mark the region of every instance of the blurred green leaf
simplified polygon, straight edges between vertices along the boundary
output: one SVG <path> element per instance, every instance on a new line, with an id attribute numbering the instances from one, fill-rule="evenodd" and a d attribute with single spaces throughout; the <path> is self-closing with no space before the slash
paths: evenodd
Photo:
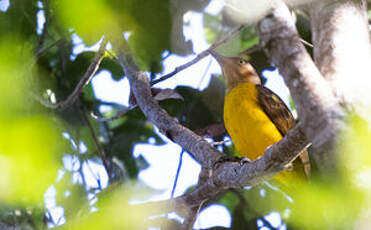
<path id="1" fill-rule="evenodd" d="M 243 195 L 248 205 L 250 210 L 246 210 L 245 215 L 246 219 L 254 218 L 258 215 L 265 215 L 269 213 L 273 210 L 283 214 L 285 210 L 293 208 L 293 207 L 290 201 L 284 193 L 278 190 L 274 190 L 266 185 L 262 185 L 243 191 Z M 253 210 L 253 212 L 250 211 Z"/>
<path id="2" fill-rule="evenodd" d="M 150 69 L 155 72 L 161 72 L 162 53 L 166 50 L 170 50 L 170 43 L 171 21 L 168 0 L 151 1 L 141 0 L 129 0 L 121 1 L 111 0 L 77 1 L 67 0 L 60 2 L 55 2 L 54 6 L 60 23 L 68 28 L 74 28 L 77 34 L 84 39 L 85 44 L 90 45 L 97 42 L 103 34 L 118 33 L 121 31 L 130 33 L 129 42 L 138 63 L 145 71 Z"/>
<path id="3" fill-rule="evenodd" d="M 137 159 L 133 158 L 132 152 L 134 145 L 140 142 L 147 143 L 149 138 L 153 137 L 155 141 L 155 144 L 163 144 L 163 142 L 159 136 L 154 133 L 153 126 L 142 118 L 134 115 L 139 111 L 132 110 L 127 113 L 122 119 L 122 124 L 112 129 L 112 136 L 109 144 L 108 142 L 109 152 L 110 152 L 121 160 L 123 160 L 125 166 L 128 172 L 130 177 L 135 178 L 139 170 L 138 165 Z"/>
<path id="4" fill-rule="evenodd" d="M 206 40 L 210 43 L 216 42 L 217 37 L 221 30 L 220 17 L 208 14 L 209 13 L 204 13 L 203 16 L 204 29 L 206 38 Z"/>
<path id="5" fill-rule="evenodd" d="M 129 0 L 125 1 L 115 1 L 115 3 L 120 2 L 120 7 L 114 9 L 120 9 L 120 15 L 123 8 L 129 16 L 135 21 L 135 25 L 129 25 L 131 34 L 129 38 L 129 44 L 130 44 L 139 64 L 143 70 L 149 70 L 154 64 L 162 61 L 161 55 L 166 50 L 170 50 L 171 19 L 170 14 L 170 5 L 169 0 L 159 0 L 155 1 L 141 0 Z M 122 27 L 124 27 L 128 24 L 125 20 L 125 16 L 121 18 Z M 161 69 L 152 69 L 153 72 L 161 72 Z"/>
<path id="6" fill-rule="evenodd" d="M 60 165 L 56 162 L 59 162 L 58 156 L 62 156 L 59 152 L 57 141 L 58 139 L 52 124 L 46 117 L 40 116 L 33 117 L 6 119 L 1 119 L 2 128 L 0 131 L 0 152 L 4 154 L 0 156 L 0 171 L 4 176 L 0 183 L 0 199 L 7 202 L 42 202 L 43 194 L 48 186 L 55 180 L 57 171 Z"/>
<path id="7" fill-rule="evenodd" d="M 66 73 L 64 77 L 67 78 L 71 85 L 71 92 L 74 87 L 75 87 L 82 77 L 88 68 L 92 61 L 95 55 L 95 52 L 88 51 L 80 53 L 74 60 L 67 63 L 66 69 Z"/>
<path id="8" fill-rule="evenodd" d="M 242 30 L 240 35 L 241 43 L 241 50 L 244 50 L 249 48 L 253 46 L 258 44 L 259 42 L 258 34 L 257 33 L 255 27 L 251 26 L 249 26 Z"/>
<path id="9" fill-rule="evenodd" d="M 83 38 L 85 44 L 89 46 L 95 43 L 106 33 L 113 31 L 118 31 L 117 19 L 114 13 L 110 7 L 105 0 L 96 0 L 92 1 L 86 0 L 77 1 L 69 0 L 63 1 L 53 1 L 52 6 L 55 11 L 57 15 L 58 22 L 64 26 L 68 28 L 73 28 L 78 35 Z"/>
<path id="10" fill-rule="evenodd" d="M 179 86 L 175 90 L 182 95 L 184 99 L 184 103 L 183 108 L 178 116 L 181 123 L 186 125 L 189 128 L 193 130 L 203 128 L 209 125 L 222 122 L 222 114 L 224 99 L 224 95 L 225 87 L 221 80 L 215 77 L 213 77 L 210 82 L 209 86 L 205 90 L 201 92 L 198 90 L 189 87 Z"/>
<path id="11" fill-rule="evenodd" d="M 117 62 L 117 61 L 109 57 L 104 57 L 100 65 L 100 69 L 105 69 L 111 72 L 112 76 L 113 79 L 118 80 L 122 79 L 124 77 L 124 73 L 122 68 Z"/>
<path id="12" fill-rule="evenodd" d="M 101 193 L 98 199 L 98 211 L 77 218 L 68 222 L 64 229 L 89 229 L 93 230 L 110 229 L 146 229 L 151 226 L 151 222 L 148 218 L 152 213 L 161 212 L 162 207 L 161 206 L 150 208 L 139 205 L 130 205 L 129 202 L 133 195 L 137 196 L 144 192 L 142 191 L 135 191 L 119 187 L 115 189 L 109 189 L 109 192 Z"/>
<path id="13" fill-rule="evenodd" d="M 0 37 L 6 36 L 10 36 L 16 38 L 16 39 L 12 41 L 19 41 L 18 39 L 27 41 L 31 41 L 36 39 L 36 30 L 37 24 L 36 15 L 38 10 L 37 7 L 37 0 L 12 0 L 8 9 L 5 13 L 0 12 L 0 31 L 1 29 Z"/>
<path id="14" fill-rule="evenodd" d="M 8 55 L 6 60 L 0 60 L 0 68 L 2 84 L 0 84 L 0 89 L 4 96 L 0 100 L 0 154 L 0 172 L 3 177 L 0 183 L 0 199 L 4 203 L 32 204 L 42 202 L 43 194 L 47 188 L 55 179 L 58 168 L 60 165 L 60 158 L 63 148 L 59 141 L 61 136 L 57 133 L 59 124 L 55 118 L 46 116 L 38 111 L 39 107 L 31 107 L 29 101 L 31 96 L 27 93 L 31 89 L 29 82 L 32 77 L 32 71 L 29 70 L 32 58 L 30 45 L 2 37 L 0 44 L 0 53 L 4 52 L 13 55 Z"/>
<path id="15" fill-rule="evenodd" d="M 305 229 L 352 229 L 355 220 L 359 217 L 362 205 L 364 202 L 364 195 L 350 186 L 345 186 L 341 183 L 325 184 L 313 180 L 311 184 L 305 184 L 300 188 L 300 193 L 297 194 L 295 201 L 296 206 L 292 211 L 292 216 L 289 221 L 295 226 Z"/>
<path id="16" fill-rule="evenodd" d="M 225 206 L 226 206 L 227 209 L 232 212 L 236 207 L 240 201 L 236 195 L 232 192 L 228 192 L 219 200 L 218 204 L 219 203 Z"/>

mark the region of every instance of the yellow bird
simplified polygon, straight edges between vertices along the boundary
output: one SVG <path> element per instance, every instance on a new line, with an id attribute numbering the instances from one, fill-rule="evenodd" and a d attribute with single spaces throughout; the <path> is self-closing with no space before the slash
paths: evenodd
<path id="1" fill-rule="evenodd" d="M 261 80 L 252 65 L 240 57 L 227 57 L 220 55 L 213 51 L 209 51 L 212 55 L 219 63 L 226 81 L 227 89 L 227 93 L 225 97 L 224 112 L 224 124 L 232 140 L 240 155 L 253 160 L 257 158 L 263 154 L 266 148 L 281 140 L 288 131 L 295 126 L 295 120 L 287 107 L 281 99 L 277 95 L 267 88 L 261 85 Z M 288 166 L 293 170 L 283 171 L 274 177 L 281 184 L 288 188 L 295 180 L 302 180 L 310 174 L 310 167 L 309 163 L 308 152 L 305 151 Z"/>

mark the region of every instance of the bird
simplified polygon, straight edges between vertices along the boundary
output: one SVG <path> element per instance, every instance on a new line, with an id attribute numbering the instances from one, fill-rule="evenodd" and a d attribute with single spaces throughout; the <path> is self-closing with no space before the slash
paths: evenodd
<path id="1" fill-rule="evenodd" d="M 251 64 L 241 57 L 231 57 L 223 56 L 212 50 L 208 51 L 217 61 L 222 69 L 222 73 L 226 81 L 226 86 L 227 90 L 225 96 L 223 117 L 225 127 L 233 143 L 238 151 L 238 156 L 254 160 L 263 155 L 265 150 L 272 145 L 280 141 L 287 132 L 295 126 L 295 119 L 288 108 L 279 96 L 269 89 L 263 86 L 261 79 Z M 300 182 L 309 177 L 310 173 L 310 166 L 308 152 L 305 150 L 294 160 L 286 166 L 287 170 L 282 171 L 273 178 L 286 188 L 290 187 L 292 183 L 296 181 Z"/>

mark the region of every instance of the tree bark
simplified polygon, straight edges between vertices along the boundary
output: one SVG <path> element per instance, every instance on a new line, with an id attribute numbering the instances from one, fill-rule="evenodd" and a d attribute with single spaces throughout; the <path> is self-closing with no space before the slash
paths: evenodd
<path id="1" fill-rule="evenodd" d="M 261 44 L 267 55 L 278 68 L 283 76 L 297 107 L 299 118 L 303 123 L 304 131 L 307 137 L 312 143 L 316 154 L 314 154 L 317 164 L 322 171 L 328 173 L 332 173 L 336 172 L 336 154 L 334 151 L 336 144 L 337 136 L 344 126 L 343 119 L 345 115 L 343 108 L 340 106 L 338 98 L 333 93 L 330 84 L 325 80 L 301 42 L 290 12 L 284 2 L 277 0 L 271 14 L 266 17 L 259 23 L 258 28 L 260 34 Z M 317 154 L 322 156 L 317 158 Z"/>
<path id="2" fill-rule="evenodd" d="M 370 70 L 369 66 L 370 60 L 369 34 L 367 12 L 367 4 L 365 0 L 345 0 L 340 1 L 316 1 L 312 3 L 310 8 L 311 20 L 314 61 L 324 77 L 330 84 L 336 96 L 341 98 L 342 104 L 350 109 L 365 104 L 370 105 L 370 84 L 365 84 L 370 76 Z"/>
<path id="3" fill-rule="evenodd" d="M 316 64 L 323 76 L 329 83 L 335 96 L 346 113 L 354 112 L 366 118 L 371 112 L 367 110 L 371 107 L 371 85 L 367 83 L 370 76 L 370 45 L 367 15 L 367 4 L 365 0 L 343 0 L 339 1 L 314 1 L 311 5 L 310 9 L 314 60 Z M 313 155 L 316 161 L 323 167 L 328 167 L 328 161 L 333 161 L 338 158 L 331 157 L 327 148 L 316 149 L 316 154 Z M 331 148 L 335 148 L 332 144 Z M 339 129 L 334 130 L 339 131 Z"/>

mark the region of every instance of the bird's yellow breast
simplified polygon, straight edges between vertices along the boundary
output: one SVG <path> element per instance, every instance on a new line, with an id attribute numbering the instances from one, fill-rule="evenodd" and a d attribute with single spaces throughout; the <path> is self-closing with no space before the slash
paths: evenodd
<path id="1" fill-rule="evenodd" d="M 246 82 L 247 83 L 242 83 L 235 87 L 226 95 L 224 107 L 224 118 L 225 126 L 234 144 L 239 152 L 239 154 L 253 160 L 262 155 L 267 147 L 274 144 L 283 138 L 278 130 L 258 104 L 258 94 L 256 85 L 252 83 Z"/>

